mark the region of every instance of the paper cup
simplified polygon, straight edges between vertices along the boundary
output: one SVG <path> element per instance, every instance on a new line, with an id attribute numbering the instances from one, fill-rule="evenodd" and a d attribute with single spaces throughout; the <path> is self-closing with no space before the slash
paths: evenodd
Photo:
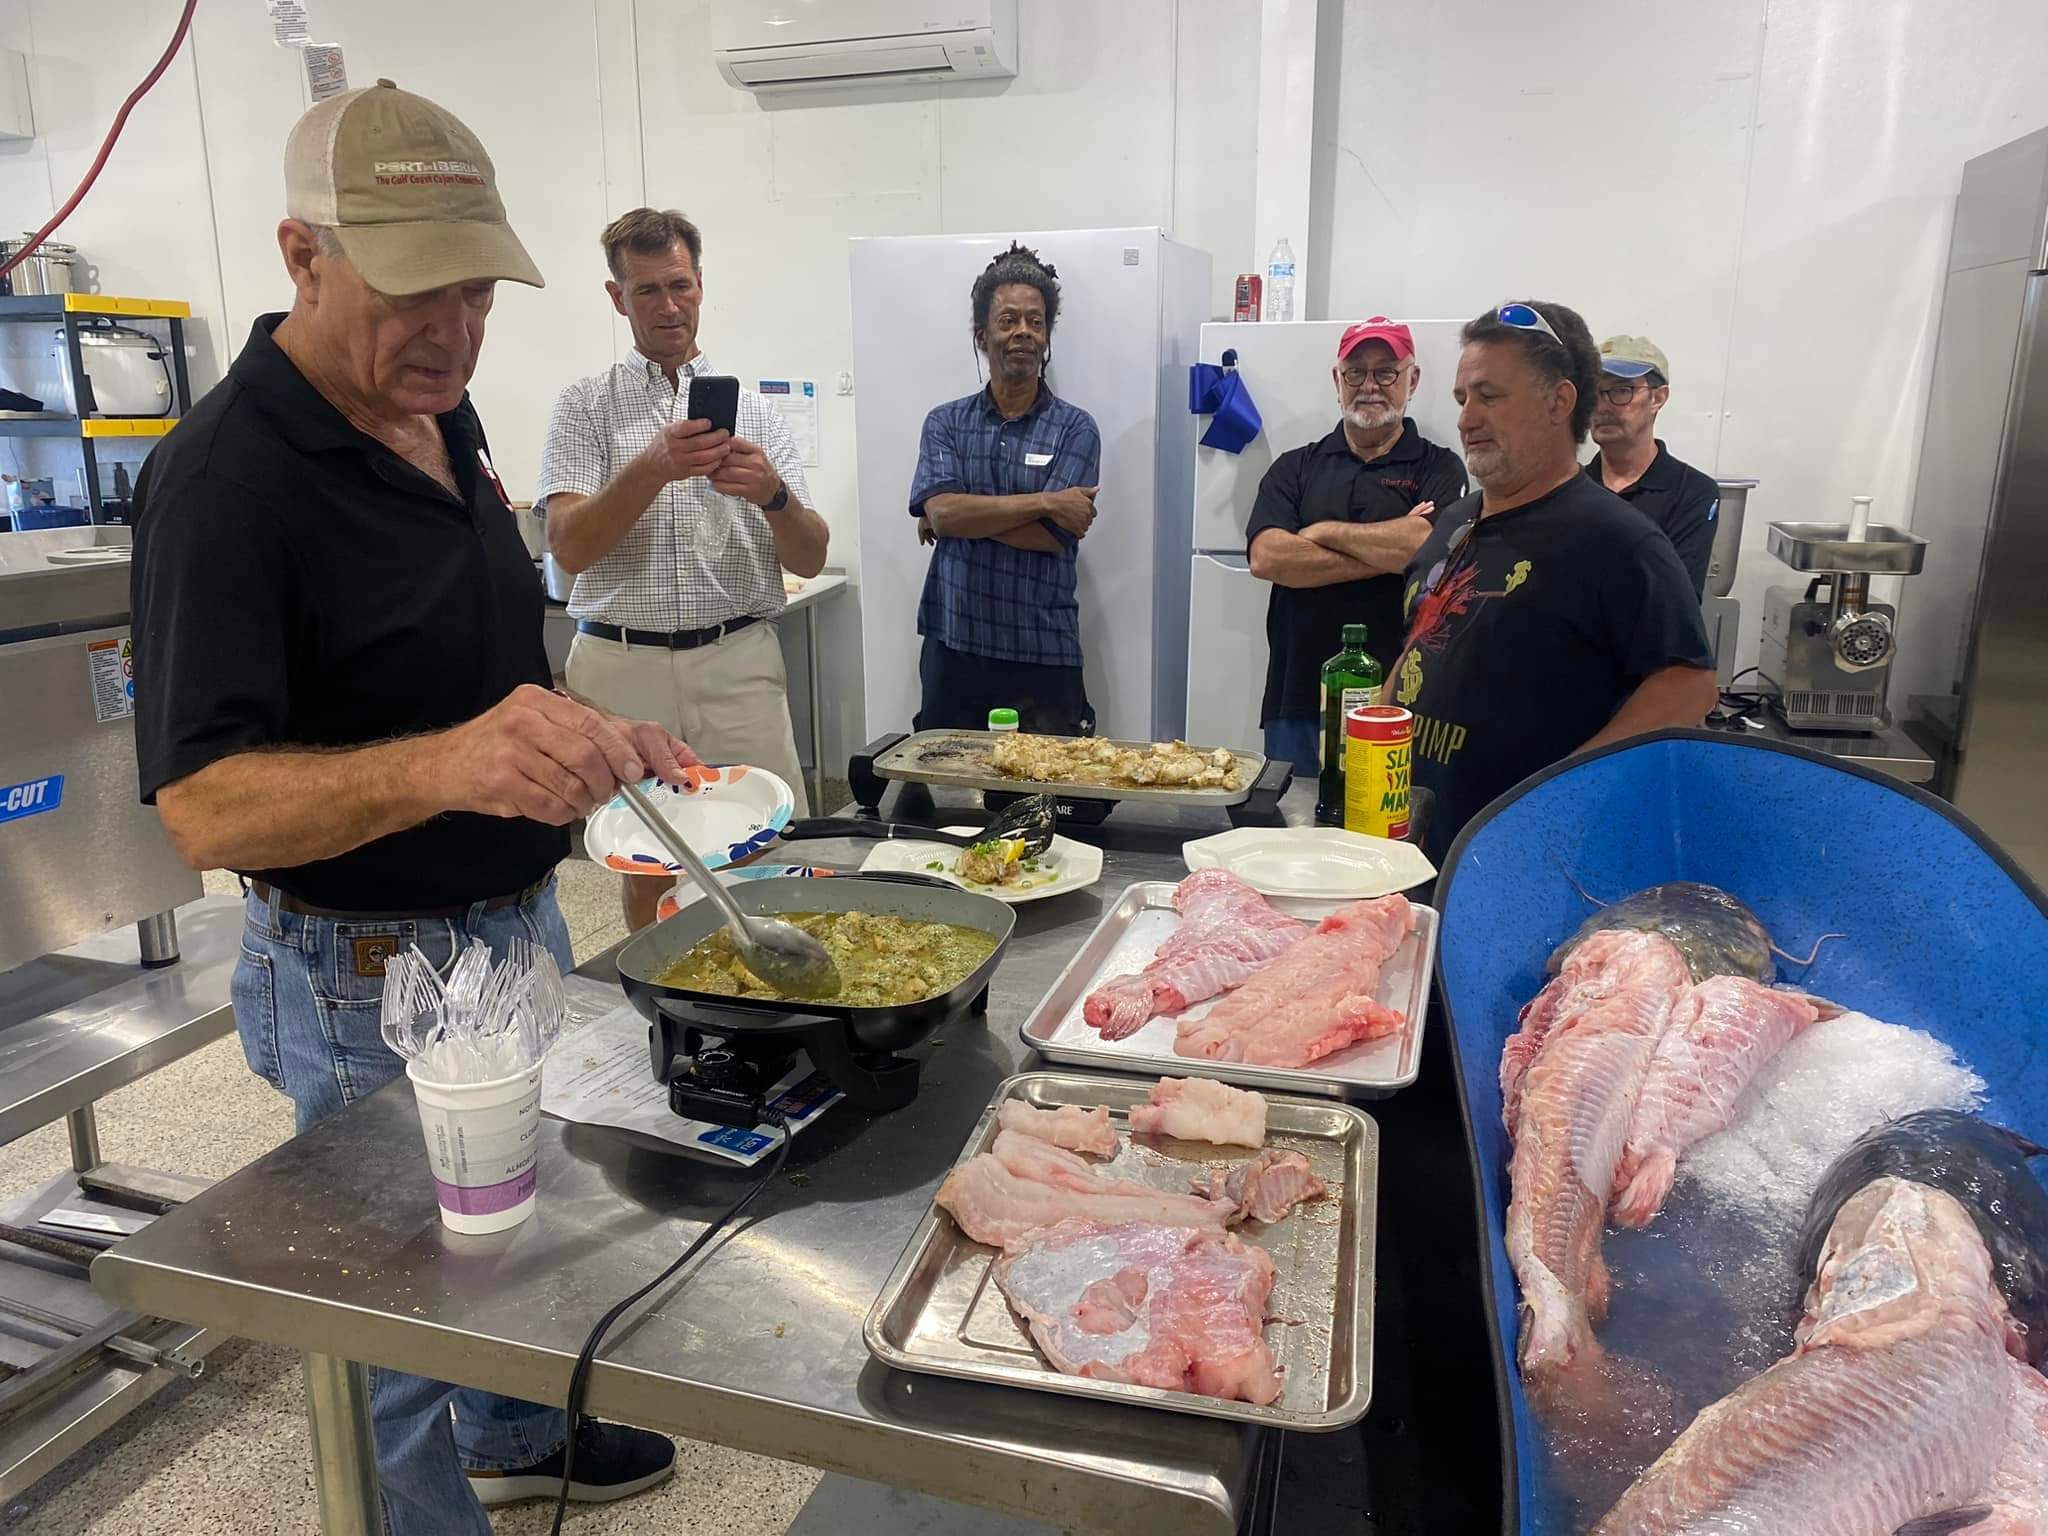
<path id="1" fill-rule="evenodd" d="M 455 1231 L 474 1235 L 512 1228 L 532 1214 L 536 1188 L 536 1158 L 542 1082 L 542 1065 L 488 1083 L 443 1084 L 420 1077 L 417 1062 L 407 1063 L 444 1224 Z"/>

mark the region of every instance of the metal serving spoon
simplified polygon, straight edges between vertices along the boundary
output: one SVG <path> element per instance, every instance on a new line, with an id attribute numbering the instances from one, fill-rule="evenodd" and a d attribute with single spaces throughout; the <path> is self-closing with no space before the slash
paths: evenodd
<path id="1" fill-rule="evenodd" d="M 784 920 L 747 916 L 677 830 L 664 818 L 637 783 L 621 783 L 620 792 L 649 830 L 724 914 L 740 958 L 750 972 L 776 991 L 799 997 L 822 998 L 838 993 L 842 979 L 829 953 L 817 939 Z"/>

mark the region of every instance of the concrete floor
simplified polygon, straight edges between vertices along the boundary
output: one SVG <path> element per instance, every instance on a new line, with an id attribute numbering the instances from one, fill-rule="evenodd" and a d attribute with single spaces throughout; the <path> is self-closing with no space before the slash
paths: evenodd
<path id="1" fill-rule="evenodd" d="M 215 1353 L 201 1382 L 172 1387 L 0 1511 L 0 1528 L 26 1536 L 205 1536 L 261 1536 L 317 1530 L 318 1511 L 310 1476 L 297 1356 L 267 1345 L 234 1343 Z M 223 1177 L 290 1137 L 289 1104 L 248 1070 L 232 1035 L 99 1102 L 102 1149 L 107 1159 L 209 1178 Z M 566 1526 L 588 1532 L 781 1536 L 819 1480 L 806 1468 L 681 1440 L 678 1473 L 664 1487 L 622 1504 L 574 1510 Z M 578 859 L 561 870 L 561 900 L 579 962 L 624 936 L 616 877 Z M 61 1124 L 0 1147 L 0 1198 L 38 1184 L 68 1163 Z M 544 1532 L 553 1507 L 534 1501 L 499 1513 L 493 1523 L 502 1534 Z M 209 892 L 234 891 L 234 877 L 219 873 L 206 879 Z"/>

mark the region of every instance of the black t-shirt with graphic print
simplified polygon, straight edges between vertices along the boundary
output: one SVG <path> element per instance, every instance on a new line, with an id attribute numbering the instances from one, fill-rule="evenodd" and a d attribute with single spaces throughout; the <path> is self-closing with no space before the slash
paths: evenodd
<path id="1" fill-rule="evenodd" d="M 1463 826 L 1489 802 L 1531 774 L 1564 758 L 1603 728 L 1646 676 L 1672 664 L 1712 669 L 1713 657 L 1691 581 L 1667 537 L 1631 506 L 1582 474 L 1536 501 L 1481 519 L 1477 492 L 1447 508 L 1406 574 L 1402 597 L 1408 637 L 1392 677 L 1394 701 L 1414 712 L 1413 782 L 1436 797 L 1424 848 L 1439 863 Z"/>

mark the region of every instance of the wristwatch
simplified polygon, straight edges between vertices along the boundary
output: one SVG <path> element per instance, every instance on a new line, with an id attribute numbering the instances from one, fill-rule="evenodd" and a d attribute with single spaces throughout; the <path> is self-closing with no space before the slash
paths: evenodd
<path id="1" fill-rule="evenodd" d="M 762 511 L 767 512 L 781 512 L 789 503 L 789 493 L 786 484 L 778 481 L 778 487 L 773 497 L 767 502 L 763 504 Z"/>

